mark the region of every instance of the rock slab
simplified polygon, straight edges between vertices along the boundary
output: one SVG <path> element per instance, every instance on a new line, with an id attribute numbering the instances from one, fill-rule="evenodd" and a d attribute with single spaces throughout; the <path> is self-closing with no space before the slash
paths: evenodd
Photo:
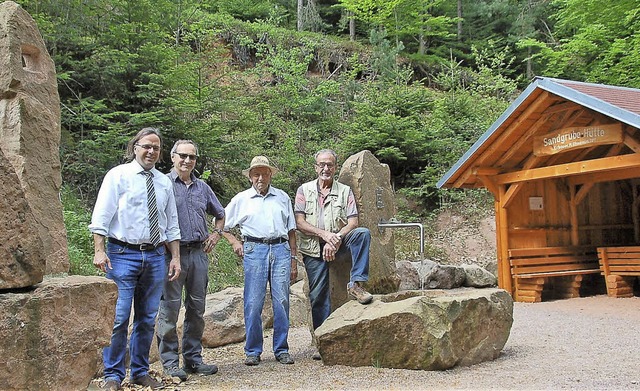
<path id="1" fill-rule="evenodd" d="M 36 219 L 38 234 L 44 245 L 44 257 L 41 262 L 46 263 L 46 274 L 69 272 L 69 267 L 66 236 L 59 193 L 62 182 L 59 149 L 61 132 L 60 125 L 60 102 L 54 64 L 48 53 L 41 35 L 32 17 L 14 1 L 0 2 L 0 148 L 13 167 L 24 192 L 26 200 Z"/>
<path id="2" fill-rule="evenodd" d="M 497 358 L 508 339 L 513 321 L 513 300 L 505 290 L 493 288 L 482 289 L 461 288 L 452 290 L 407 291 L 384 296 L 376 296 L 374 303 L 364 306 L 352 300 L 338 309 L 316 330 L 317 344 L 325 365 L 374 366 L 393 368 L 432 370 L 442 370 L 458 366 L 467 366 Z"/>
<path id="3" fill-rule="evenodd" d="M 45 270 L 44 253 L 43 244 L 39 237 L 36 222 L 31 209 L 25 198 L 23 190 L 13 167 L 6 158 L 2 150 L 0 150 L 0 189 L 0 198 L 2 205 L 0 209 L 0 218 L 4 223 L 0 232 L 0 289 L 11 289 L 28 287 L 42 282 Z"/>
<path id="4" fill-rule="evenodd" d="M 22 390 L 86 390 L 98 367 L 96 351 L 109 344 L 115 313 L 115 305 L 117 298 L 117 287 L 112 281 L 102 277 L 71 276 L 62 278 L 46 278 L 32 290 L 26 290 L 22 293 L 0 293 L 0 341 L 0 369 L 0 389 L 5 391 Z"/>

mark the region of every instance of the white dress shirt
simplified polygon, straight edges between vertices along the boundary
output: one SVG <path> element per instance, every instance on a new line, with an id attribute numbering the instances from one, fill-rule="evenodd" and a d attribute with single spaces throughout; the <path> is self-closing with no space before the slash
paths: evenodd
<path id="1" fill-rule="evenodd" d="M 134 160 L 132 162 L 120 165 L 111 169 L 105 176 L 98 194 L 89 229 L 92 233 L 114 238 L 121 241 L 134 244 L 150 243 L 149 217 L 147 203 L 146 177 L 140 173 L 145 170 Z M 152 173 L 158 211 L 158 219 L 162 241 L 180 240 L 180 233 L 177 212 L 173 190 L 173 185 L 170 179 L 159 171 L 154 168 L 149 171 Z"/>
<path id="2" fill-rule="evenodd" d="M 290 197 L 282 190 L 270 186 L 267 193 L 264 197 L 252 187 L 234 196 L 225 209 L 225 232 L 238 225 L 243 236 L 250 236 L 265 239 L 288 238 L 288 232 L 296 229 L 295 219 Z"/>

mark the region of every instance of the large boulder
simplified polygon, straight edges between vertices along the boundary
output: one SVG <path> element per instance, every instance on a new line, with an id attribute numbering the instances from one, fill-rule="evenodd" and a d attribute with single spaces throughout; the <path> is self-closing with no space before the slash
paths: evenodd
<path id="1" fill-rule="evenodd" d="M 466 366 L 497 358 L 508 339 L 513 319 L 513 300 L 505 290 L 492 288 L 482 289 L 461 288 L 453 290 L 408 291 L 384 296 L 377 296 L 373 303 L 364 306 L 352 301 L 337 309 L 316 331 L 317 346 L 326 365 L 372 366 L 410 369 L 439 370 L 451 368 L 458 365 Z"/>
<path id="2" fill-rule="evenodd" d="M 0 208 L 0 218 L 3 223 L 0 232 L 0 277 L 0 289 L 24 288 L 42 282 L 45 270 L 44 251 L 43 244 L 39 237 L 36 223 L 32 211 L 24 197 L 24 193 L 13 167 L 5 157 L 4 152 L 0 150 L 0 195 L 2 202 L 2 208 Z"/>
<path id="3" fill-rule="evenodd" d="M 26 201 L 36 218 L 38 235 L 44 246 L 44 257 L 41 261 L 46 263 L 46 274 L 68 272 L 69 268 L 66 237 L 59 192 L 61 185 L 61 166 L 59 158 L 60 131 L 60 103 L 54 64 L 46 49 L 44 42 L 35 22 L 27 12 L 13 1 L 0 2 L 0 148 L 15 170 L 20 185 L 24 191 Z"/>
<path id="4" fill-rule="evenodd" d="M 243 288 L 231 287 L 223 290 L 219 292 L 207 295 L 206 302 L 206 307 L 204 316 L 205 322 L 205 327 L 202 339 L 203 346 L 210 348 L 243 341 L 245 337 L 243 314 Z M 182 326 L 182 322 L 179 326 L 181 332 Z"/>
<path id="5" fill-rule="evenodd" d="M 112 281 L 102 277 L 71 276 L 63 278 L 46 278 L 32 290 L 19 293 L 0 293 L 0 341 L 0 369 L 0 389 L 5 391 L 18 390 L 86 390 L 99 365 L 96 351 L 110 343 L 117 296 L 117 287 Z"/>

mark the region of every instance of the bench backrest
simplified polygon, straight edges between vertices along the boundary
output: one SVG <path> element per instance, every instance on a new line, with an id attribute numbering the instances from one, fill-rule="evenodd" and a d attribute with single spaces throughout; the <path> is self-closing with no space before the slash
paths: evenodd
<path id="1" fill-rule="evenodd" d="M 598 256 L 601 268 L 605 275 L 615 274 L 626 275 L 640 275 L 640 246 L 627 246 L 625 247 L 598 247 Z"/>
<path id="2" fill-rule="evenodd" d="M 592 246 L 560 246 L 558 247 L 526 248 L 509 250 L 509 259 L 513 276 L 528 274 L 578 271 L 585 270 L 594 270 L 599 269 L 598 259 L 596 248 Z"/>

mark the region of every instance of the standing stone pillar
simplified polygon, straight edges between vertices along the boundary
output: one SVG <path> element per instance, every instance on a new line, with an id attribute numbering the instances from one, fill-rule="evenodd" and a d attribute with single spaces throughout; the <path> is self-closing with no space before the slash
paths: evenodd
<path id="1" fill-rule="evenodd" d="M 26 201 L 33 213 L 38 216 L 36 221 L 38 236 L 43 243 L 47 274 L 65 272 L 69 270 L 66 236 L 59 193 L 61 185 L 61 167 L 59 158 L 60 128 L 60 105 L 54 64 L 46 49 L 44 42 L 32 17 L 17 4 L 11 1 L 0 3 L 0 148 L 13 167 L 25 195 Z"/>
<path id="2" fill-rule="evenodd" d="M 343 162 L 338 181 L 351 187 L 356 200 L 359 216 L 359 226 L 368 228 L 371 233 L 369 280 L 366 286 L 371 293 L 389 293 L 397 291 L 400 280 L 396 273 L 395 260 L 395 250 L 392 230 L 386 229 L 382 234 L 378 228 L 378 223 L 382 220 L 386 221 L 395 216 L 396 210 L 393 191 L 390 182 L 390 171 L 388 165 L 380 163 L 370 151 L 366 150 L 351 156 Z M 350 257 L 340 257 L 329 264 L 330 278 L 331 306 L 333 311 L 349 300 L 346 288 L 350 275 L 351 261 Z"/>

